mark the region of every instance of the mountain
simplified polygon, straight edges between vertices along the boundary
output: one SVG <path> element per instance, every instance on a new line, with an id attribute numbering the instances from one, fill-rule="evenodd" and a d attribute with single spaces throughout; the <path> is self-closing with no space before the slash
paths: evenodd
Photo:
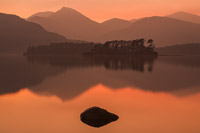
<path id="1" fill-rule="evenodd" d="M 36 15 L 33 17 L 29 17 L 28 21 L 34 22 L 39 24 L 44 27 L 47 31 L 55 32 L 64 36 L 71 39 L 81 40 L 92 41 L 96 41 L 96 40 L 99 36 L 112 31 L 114 30 L 118 30 L 123 29 L 129 26 L 131 23 L 130 21 L 114 18 L 101 23 L 96 22 L 85 16 L 79 12 L 73 9 L 67 7 L 63 7 L 63 8 L 54 13 L 47 17 L 43 17 L 38 15 Z"/>
<path id="2" fill-rule="evenodd" d="M 187 22 L 175 19 L 164 17 L 148 17 L 150 18 L 145 18 L 137 21 L 129 26 L 129 27 L 122 30 L 115 31 L 105 34 L 97 39 L 100 41 L 113 40 L 130 40 L 140 38 L 147 38 L 145 39 L 151 38 L 155 40 L 156 46 L 164 46 L 173 44 L 177 44 L 192 43 L 190 42 L 196 43 L 200 42 L 200 36 L 199 38 L 200 30 L 200 24 L 190 23 L 192 22 Z"/>
<path id="3" fill-rule="evenodd" d="M 48 17 L 54 13 L 50 11 L 45 11 L 47 12 L 39 12 L 34 14 L 27 19 L 30 19 L 34 17 Z"/>
<path id="4" fill-rule="evenodd" d="M 44 18 L 45 17 L 33 17 L 27 20 L 37 23 L 44 27 L 45 29 L 49 31 L 58 33 L 67 37 L 67 38 L 81 40 L 93 41 L 94 39 L 104 31 L 104 27 L 103 29 L 100 24 L 92 20 L 75 10 L 70 8 L 64 7 L 63 8 L 52 14 L 48 17 Z"/>
<path id="5" fill-rule="evenodd" d="M 113 18 L 113 19 L 108 20 L 100 24 L 104 27 L 107 27 L 105 28 L 110 30 L 108 31 L 116 30 L 120 30 L 126 28 L 131 25 L 131 22 L 129 21 L 117 18 Z"/>
<path id="6" fill-rule="evenodd" d="M 158 48 L 156 50 L 159 54 L 160 55 L 200 55 L 200 43 L 198 44 L 187 44 L 175 45 L 169 46 Z"/>
<path id="7" fill-rule="evenodd" d="M 6 14 L 0 13 L 0 50 L 1 54 L 3 51 L 4 53 L 9 52 L 16 52 L 14 53 L 24 52 L 28 46 L 35 45 L 48 44 L 54 42 L 61 42 L 66 41 L 66 38 L 55 33 L 48 32 L 45 30 L 39 25 L 31 22 L 26 22 L 28 21 L 24 20 L 17 16 L 13 15 Z"/>
<path id="8" fill-rule="evenodd" d="M 188 13 L 184 12 L 176 12 L 176 13 L 169 15 L 166 17 L 173 18 L 181 20 L 190 22 L 195 23 L 196 23 L 200 24 L 200 16 Z"/>

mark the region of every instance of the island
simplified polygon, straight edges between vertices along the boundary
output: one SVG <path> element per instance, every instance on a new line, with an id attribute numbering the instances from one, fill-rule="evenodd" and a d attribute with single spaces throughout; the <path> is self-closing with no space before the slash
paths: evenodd
<path id="1" fill-rule="evenodd" d="M 138 39 L 136 40 L 132 40 L 128 41 L 122 40 L 118 40 L 108 41 L 103 44 L 102 43 L 86 42 L 73 42 L 57 43 L 53 43 L 49 45 L 30 46 L 24 54 L 25 55 L 29 56 L 30 55 L 102 55 L 100 56 L 113 55 L 118 56 L 125 55 L 129 55 L 127 56 L 134 55 L 156 56 L 159 54 L 154 50 L 155 48 L 154 40 L 150 39 L 146 42 L 145 39 Z"/>

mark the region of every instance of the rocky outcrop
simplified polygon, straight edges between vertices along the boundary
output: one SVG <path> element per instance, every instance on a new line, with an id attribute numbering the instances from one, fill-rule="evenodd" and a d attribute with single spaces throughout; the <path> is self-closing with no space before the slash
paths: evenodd
<path id="1" fill-rule="evenodd" d="M 110 123 L 119 119 L 120 118 L 116 115 L 107 111 L 107 110 L 97 107 L 92 107 L 88 109 L 83 112 L 80 116 L 81 121 L 86 124 L 90 126 L 97 127 L 101 127 Z"/>

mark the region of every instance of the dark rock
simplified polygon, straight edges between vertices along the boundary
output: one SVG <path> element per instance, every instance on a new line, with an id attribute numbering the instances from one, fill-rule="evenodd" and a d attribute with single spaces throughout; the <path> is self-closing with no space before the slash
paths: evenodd
<path id="1" fill-rule="evenodd" d="M 118 120 L 119 117 L 116 115 L 107 111 L 107 110 L 99 108 L 100 107 L 92 107 L 88 109 L 83 112 L 80 116 L 82 122 L 88 125 L 95 127 L 101 127 L 110 123 L 114 121 Z"/>

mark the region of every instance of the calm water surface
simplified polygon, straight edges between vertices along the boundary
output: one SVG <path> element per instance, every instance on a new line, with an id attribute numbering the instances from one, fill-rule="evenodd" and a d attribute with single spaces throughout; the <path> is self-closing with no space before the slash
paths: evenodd
<path id="1" fill-rule="evenodd" d="M 55 57 L 35 57 L 9 56 L 0 56 L 0 133 L 123 133 L 193 133 L 200 133 L 200 57 L 196 56 L 159 57 L 158 59 L 136 58 L 132 59 L 124 57 L 120 59 L 114 57 L 110 58 L 85 58 L 77 56 Z M 92 106 L 98 106 L 106 109 L 120 116 L 119 120 L 104 127 L 97 129 L 86 125 L 81 122 L 79 116 L 81 112 Z"/>

